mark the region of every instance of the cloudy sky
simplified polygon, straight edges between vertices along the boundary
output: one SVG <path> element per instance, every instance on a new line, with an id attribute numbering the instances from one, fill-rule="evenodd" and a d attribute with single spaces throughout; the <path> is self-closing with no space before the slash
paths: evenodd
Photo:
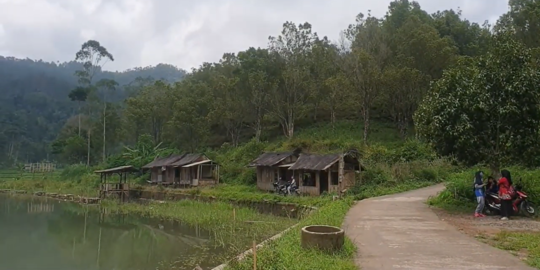
<path id="1" fill-rule="evenodd" d="M 317 33 L 337 41 L 340 32 L 353 22 L 356 15 L 361 12 L 365 13 L 369 10 L 376 16 L 384 15 L 391 0 L 201 0 L 197 1 L 173 0 L 0 0 L 0 55 L 23 58 L 42 59 L 46 61 L 70 61 L 82 43 L 89 39 L 97 39 L 116 57 L 115 62 L 107 63 L 106 70 L 122 70 L 133 67 L 169 63 L 185 69 L 198 66 L 203 62 L 218 61 L 224 52 L 235 52 L 251 47 L 265 47 L 269 35 L 278 35 L 284 21 L 310 22 Z M 507 0 L 418 0 L 421 6 L 430 13 L 439 10 L 461 8 L 464 16 L 470 20 L 481 23 L 486 20 L 493 22 L 503 13 L 507 11 Z"/>

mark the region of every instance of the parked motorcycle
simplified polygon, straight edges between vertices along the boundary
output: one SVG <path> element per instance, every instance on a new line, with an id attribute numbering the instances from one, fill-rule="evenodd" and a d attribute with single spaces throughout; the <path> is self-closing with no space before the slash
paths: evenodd
<path id="1" fill-rule="evenodd" d="M 291 184 L 287 184 L 286 189 L 287 187 L 286 191 L 287 189 L 287 194 L 291 195 L 295 195 L 299 196 L 300 194 L 297 186 L 296 185 L 291 187 L 290 189 L 288 188 L 290 185 Z"/>
<path id="2" fill-rule="evenodd" d="M 514 215 L 521 214 L 528 217 L 533 217 L 536 213 L 536 208 L 532 203 L 527 200 L 527 194 L 522 190 L 521 179 L 520 179 L 519 183 L 514 186 L 515 193 L 515 197 L 512 201 L 512 214 Z M 497 194 L 491 193 L 487 193 L 485 197 L 486 207 L 486 214 L 500 214 L 501 200 Z"/>
<path id="3" fill-rule="evenodd" d="M 281 185 L 277 182 L 275 182 L 273 183 L 274 189 L 274 193 L 276 193 L 280 195 L 283 194 L 285 196 L 287 195 L 288 191 L 287 192 L 287 187 L 285 185 Z"/>

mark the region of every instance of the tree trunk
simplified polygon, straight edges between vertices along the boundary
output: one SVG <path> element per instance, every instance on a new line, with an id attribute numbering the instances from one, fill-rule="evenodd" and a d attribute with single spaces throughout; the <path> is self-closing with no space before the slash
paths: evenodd
<path id="1" fill-rule="evenodd" d="M 89 168 L 90 164 L 90 152 L 91 144 L 90 146 L 91 138 L 91 129 L 89 128 L 87 132 L 87 161 L 87 165 Z"/>
<path id="2" fill-rule="evenodd" d="M 261 137 L 262 133 L 262 126 L 261 122 L 263 122 L 259 119 L 257 119 L 255 126 L 255 138 L 256 142 L 260 142 Z"/>
<path id="3" fill-rule="evenodd" d="M 292 139 L 294 135 L 294 120 L 295 122 L 294 115 L 294 111 L 293 109 L 289 109 L 288 111 L 287 120 L 287 137 L 290 139 Z"/>
<path id="4" fill-rule="evenodd" d="M 106 156 L 106 103 L 104 104 L 103 119 L 103 138 L 102 161 L 105 162 Z"/>
<path id="5" fill-rule="evenodd" d="M 80 101 L 76 102 L 78 103 L 78 135 L 80 138 L 81 134 L 81 103 Z"/>
<path id="6" fill-rule="evenodd" d="M 335 110 L 336 109 L 332 108 L 330 110 L 331 118 L 331 122 L 333 132 L 335 129 L 336 115 Z"/>
<path id="7" fill-rule="evenodd" d="M 364 108 L 363 111 L 364 129 L 363 127 L 363 139 L 364 145 L 367 145 L 368 136 L 370 124 L 370 115 L 369 108 Z"/>
<path id="8" fill-rule="evenodd" d="M 255 123 L 254 128 L 255 134 L 255 138 L 256 142 L 260 142 L 260 140 L 262 133 L 262 115 L 261 110 L 259 107 L 257 110 L 257 114 Z"/>

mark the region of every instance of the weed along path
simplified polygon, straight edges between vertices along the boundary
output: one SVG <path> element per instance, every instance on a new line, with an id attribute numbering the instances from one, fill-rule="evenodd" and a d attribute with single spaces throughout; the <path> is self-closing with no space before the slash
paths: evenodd
<path id="1" fill-rule="evenodd" d="M 449 269 L 503 269 L 522 270 L 535 269 L 527 266 L 518 258 L 505 251 L 492 247 L 462 233 L 452 226 L 441 220 L 425 203 L 429 196 L 435 195 L 444 188 L 443 184 L 403 193 L 368 199 L 359 202 L 350 209 L 345 219 L 343 227 L 347 236 L 353 241 L 358 248 L 357 255 L 355 259 L 356 264 L 364 270 L 411 269 L 418 270 Z"/>

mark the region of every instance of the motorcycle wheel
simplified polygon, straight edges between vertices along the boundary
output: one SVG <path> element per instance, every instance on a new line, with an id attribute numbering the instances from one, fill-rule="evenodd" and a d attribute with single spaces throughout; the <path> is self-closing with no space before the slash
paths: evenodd
<path id="1" fill-rule="evenodd" d="M 536 211 L 535 207 L 532 203 L 525 201 L 521 203 L 520 207 L 523 214 L 528 217 L 532 217 L 536 215 Z"/>

